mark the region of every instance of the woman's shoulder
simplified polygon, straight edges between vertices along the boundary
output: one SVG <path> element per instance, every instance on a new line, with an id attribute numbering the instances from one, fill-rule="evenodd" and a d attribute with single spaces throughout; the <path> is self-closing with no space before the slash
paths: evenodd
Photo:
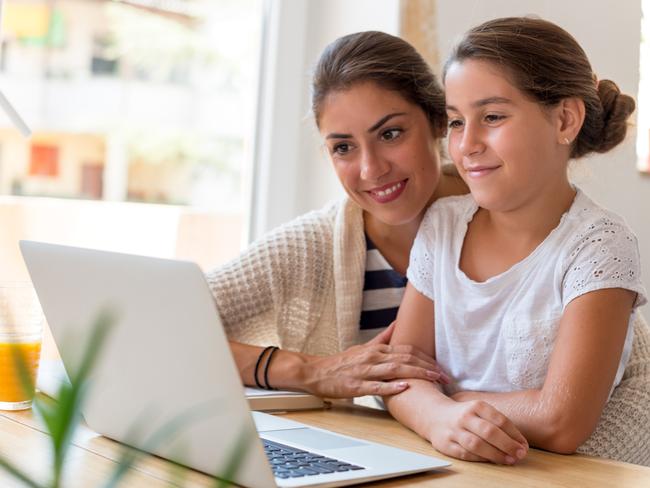
<path id="1" fill-rule="evenodd" d="M 328 236 L 332 236 L 336 220 L 339 215 L 346 211 L 349 206 L 348 198 L 343 198 L 338 200 L 332 201 L 321 208 L 307 212 L 271 230 L 255 243 L 259 243 L 273 239 L 277 239 L 279 235 L 289 239 L 311 238 L 322 239 Z"/>

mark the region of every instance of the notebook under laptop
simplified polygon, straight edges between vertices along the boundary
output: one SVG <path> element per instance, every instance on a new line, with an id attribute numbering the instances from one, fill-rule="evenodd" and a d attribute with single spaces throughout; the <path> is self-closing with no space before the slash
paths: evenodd
<path id="1" fill-rule="evenodd" d="M 67 369 L 78 363 L 92 323 L 102 309 L 110 308 L 118 318 L 104 345 L 91 378 L 91 387 L 83 413 L 88 426 L 103 435 L 207 473 L 224 476 L 241 485 L 253 487 L 286 486 L 340 486 L 436 469 L 450 465 L 445 461 L 311 427 L 279 417 L 249 410 L 241 383 L 211 294 L 199 267 L 193 263 L 77 248 L 22 240 L 20 247 L 46 317 Z M 168 432 L 161 442 L 150 442 L 161 432 Z"/>

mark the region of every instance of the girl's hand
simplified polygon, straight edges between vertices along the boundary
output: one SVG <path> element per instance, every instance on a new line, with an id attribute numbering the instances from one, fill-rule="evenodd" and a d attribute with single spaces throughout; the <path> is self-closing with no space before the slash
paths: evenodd
<path id="1" fill-rule="evenodd" d="M 408 388 L 408 382 L 403 380 L 411 378 L 425 379 L 432 382 L 449 383 L 449 378 L 440 368 L 434 359 L 413 346 L 405 345 L 389 346 L 389 342 L 392 335 L 395 322 L 384 331 L 367 343 L 351 347 L 341 353 L 326 357 L 312 356 L 306 359 L 303 377 L 305 389 L 315 395 L 330 398 L 348 398 L 366 395 L 393 395 Z"/>
<path id="2" fill-rule="evenodd" d="M 434 412 L 436 419 L 432 421 L 433 426 L 429 440 L 436 449 L 449 456 L 468 461 L 492 462 L 498 464 L 514 464 L 525 457 L 528 451 L 528 443 L 524 437 L 511 421 L 504 415 L 486 402 L 480 401 L 472 401 L 462 402 L 452 401 L 442 411 Z"/>

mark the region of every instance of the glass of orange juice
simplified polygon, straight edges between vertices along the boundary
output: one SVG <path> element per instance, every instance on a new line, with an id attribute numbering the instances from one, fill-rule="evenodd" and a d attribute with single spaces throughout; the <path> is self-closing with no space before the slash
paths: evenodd
<path id="1" fill-rule="evenodd" d="M 33 400 L 40 356 L 42 336 L 43 315 L 35 292 L 30 282 L 0 282 L 0 410 L 18 410 L 30 408 Z"/>

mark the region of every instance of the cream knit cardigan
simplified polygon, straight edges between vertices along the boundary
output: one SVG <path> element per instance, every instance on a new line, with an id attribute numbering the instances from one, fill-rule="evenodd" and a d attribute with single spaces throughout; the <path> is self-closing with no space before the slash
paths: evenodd
<path id="1" fill-rule="evenodd" d="M 235 260 L 206 274 L 228 337 L 233 340 L 256 345 L 275 344 L 285 349 L 320 355 L 334 354 L 356 344 L 358 337 L 366 254 L 362 209 L 346 198 L 322 209 L 308 213 L 278 228 L 253 244 Z M 614 391 L 593 434 L 578 450 L 582 453 L 650 466 L 650 328 L 637 312 L 633 350 L 623 380 Z"/>

